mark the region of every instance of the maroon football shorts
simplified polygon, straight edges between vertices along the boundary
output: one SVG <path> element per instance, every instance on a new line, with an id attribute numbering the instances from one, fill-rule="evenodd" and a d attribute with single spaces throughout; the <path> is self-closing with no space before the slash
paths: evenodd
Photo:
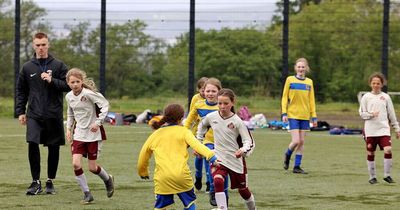
<path id="1" fill-rule="evenodd" d="M 378 144 L 380 149 L 380 150 L 384 150 L 382 149 L 387 146 L 391 146 L 391 137 L 389 136 L 380 136 L 376 137 L 367 137 L 366 140 L 366 146 L 368 151 L 375 151 L 377 146 Z"/>
<path id="2" fill-rule="evenodd" d="M 231 182 L 231 189 L 235 189 L 239 188 L 239 189 L 248 187 L 247 186 L 247 170 L 245 165 L 244 168 L 244 172 L 243 174 L 237 173 L 226 167 L 220 164 L 218 166 L 214 166 L 214 165 L 211 166 L 212 176 L 218 175 L 218 174 L 226 178 L 226 177 L 228 174 Z"/>
<path id="3" fill-rule="evenodd" d="M 81 154 L 85 157 L 86 157 L 90 160 L 97 160 L 99 149 L 99 141 L 89 142 L 85 142 L 77 140 L 73 140 L 73 142 L 71 146 L 72 155 L 75 154 Z"/>

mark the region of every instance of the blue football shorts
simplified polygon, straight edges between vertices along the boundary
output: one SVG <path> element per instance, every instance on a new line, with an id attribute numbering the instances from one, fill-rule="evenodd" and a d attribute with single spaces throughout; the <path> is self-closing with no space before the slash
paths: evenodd
<path id="1" fill-rule="evenodd" d="M 310 130 L 310 124 L 309 120 L 303 120 L 293 119 L 289 118 L 288 121 L 289 119 L 289 130 L 308 130 L 306 131 Z"/>
<path id="2" fill-rule="evenodd" d="M 194 192 L 194 188 L 191 189 L 191 190 L 181 193 L 179 193 L 177 194 L 184 206 L 184 209 L 191 209 L 191 206 L 194 205 L 195 199 L 196 201 L 196 196 Z M 156 197 L 155 209 L 163 209 L 173 204 L 174 204 L 174 194 L 162 195 L 157 194 Z"/>

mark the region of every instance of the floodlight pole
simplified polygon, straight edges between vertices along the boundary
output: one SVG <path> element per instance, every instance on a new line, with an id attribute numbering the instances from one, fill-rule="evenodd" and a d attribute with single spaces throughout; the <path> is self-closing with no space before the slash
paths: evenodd
<path id="1" fill-rule="evenodd" d="M 15 74 L 14 87 L 14 118 L 18 118 L 16 110 L 17 96 L 17 83 L 19 75 L 20 65 L 20 28 L 21 20 L 20 15 L 21 7 L 20 0 L 15 0 L 15 26 L 14 31 L 15 29 L 14 42 L 14 70 Z"/>
<path id="2" fill-rule="evenodd" d="M 189 54 L 188 75 L 188 112 L 190 108 L 191 98 L 193 97 L 194 93 L 194 74 L 195 68 L 194 70 L 195 64 L 195 0 L 190 0 L 190 8 L 189 35 Z"/>
<path id="3" fill-rule="evenodd" d="M 105 97 L 106 93 L 106 81 L 105 77 L 106 61 L 106 0 L 101 0 L 101 14 L 100 33 L 100 66 L 99 71 L 100 89 L 100 93 L 102 93 Z"/>
<path id="4" fill-rule="evenodd" d="M 381 71 L 382 73 L 386 78 L 388 82 L 388 54 L 389 48 L 388 50 L 389 34 L 389 26 L 390 0 L 384 0 L 383 5 L 384 6 L 383 11 L 383 21 L 382 40 L 382 51 L 381 60 L 382 58 Z M 383 87 L 383 91 L 386 92 L 388 91 L 388 86 L 387 84 Z"/>
<path id="5" fill-rule="evenodd" d="M 282 33 L 282 70 L 281 74 L 282 90 L 286 79 L 288 75 L 288 53 L 289 47 L 288 43 L 289 29 L 289 0 L 284 0 L 283 6 L 283 14 Z"/>

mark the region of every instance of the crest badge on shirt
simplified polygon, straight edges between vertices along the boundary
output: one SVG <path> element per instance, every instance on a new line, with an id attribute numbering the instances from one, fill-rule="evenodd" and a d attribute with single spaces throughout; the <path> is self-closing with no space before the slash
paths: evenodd
<path id="1" fill-rule="evenodd" d="M 231 129 L 234 129 L 235 127 L 233 123 L 231 123 L 233 122 L 229 123 L 227 127 Z"/>
<path id="2" fill-rule="evenodd" d="M 386 97 L 382 96 L 381 95 L 380 100 L 385 100 L 385 98 Z"/>
<path id="3" fill-rule="evenodd" d="M 84 102 L 82 101 L 87 101 L 87 98 L 84 96 L 82 96 L 80 100 L 80 101 Z"/>

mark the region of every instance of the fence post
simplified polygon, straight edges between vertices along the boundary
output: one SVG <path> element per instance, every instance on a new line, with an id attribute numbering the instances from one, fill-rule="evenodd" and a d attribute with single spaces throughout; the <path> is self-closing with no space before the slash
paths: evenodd
<path id="1" fill-rule="evenodd" d="M 189 35 L 189 56 L 188 77 L 188 111 L 189 111 L 191 100 L 194 94 L 194 77 L 195 57 L 195 0 L 190 0 L 190 8 Z"/>
<path id="2" fill-rule="evenodd" d="M 17 118 L 16 108 L 17 88 L 17 83 L 19 74 L 20 66 L 20 26 L 21 22 L 20 13 L 21 8 L 20 5 L 20 0 L 15 0 L 15 26 L 14 31 L 15 29 L 14 42 L 14 70 L 15 74 L 14 87 L 14 117 Z"/>
<path id="3" fill-rule="evenodd" d="M 382 51 L 381 60 L 382 58 L 381 71 L 382 73 L 386 78 L 388 82 L 388 54 L 389 30 L 389 22 L 390 4 L 390 0 L 384 0 L 383 5 L 384 6 L 383 11 L 383 20 L 382 39 Z M 388 86 L 387 84 L 383 87 L 383 91 L 386 92 L 388 91 Z"/>

